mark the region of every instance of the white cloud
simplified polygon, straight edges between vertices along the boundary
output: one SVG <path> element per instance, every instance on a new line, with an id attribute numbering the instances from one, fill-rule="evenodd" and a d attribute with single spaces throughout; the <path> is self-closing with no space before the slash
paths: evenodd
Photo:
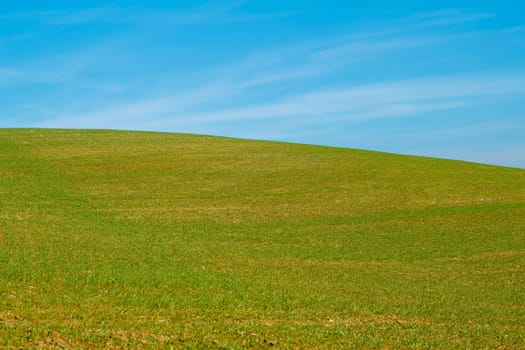
<path id="1" fill-rule="evenodd" d="M 388 51 L 404 49 L 412 47 L 431 44 L 430 39 L 416 38 L 393 38 L 395 39 L 369 40 L 359 40 L 322 50 L 314 54 L 315 57 L 324 58 L 333 58 L 339 56 L 366 56 L 372 54 L 381 54 Z"/>
<path id="2" fill-rule="evenodd" d="M 143 127 L 167 130 L 180 125 L 206 125 L 250 120 L 291 122 L 295 121 L 322 120 L 328 123 L 340 121 L 356 121 L 424 115 L 428 112 L 461 108 L 474 104 L 469 97 L 487 97 L 514 94 L 525 94 L 525 75 L 505 76 L 481 74 L 426 78 L 404 81 L 398 81 L 337 89 L 327 89 L 311 93 L 299 94 L 280 101 L 234 108 L 218 108 L 212 103 L 234 97 L 237 91 L 231 86 L 215 85 L 183 94 L 110 105 L 91 112 L 56 118 L 45 123 L 45 127 L 88 127 L 92 126 L 112 128 L 138 128 Z"/>
<path id="3" fill-rule="evenodd" d="M 424 26 L 439 26 L 452 24 L 469 22 L 478 21 L 494 17 L 494 15 L 489 13 L 465 13 L 459 9 L 445 9 L 431 12 L 419 13 L 408 17 L 407 20 L 415 22 L 420 24 Z"/>
<path id="4" fill-rule="evenodd" d="M 464 14 L 460 11 L 455 9 L 432 12 L 404 18 L 399 20 L 382 22 L 379 29 L 369 29 L 335 37 L 309 40 L 290 44 L 286 46 L 253 54 L 244 59 L 221 68 L 216 73 L 229 77 L 228 82 L 236 82 L 237 87 L 253 87 L 264 85 L 318 77 L 331 74 L 356 64 L 361 64 L 375 58 L 382 58 L 396 51 L 404 51 L 437 44 L 457 39 L 457 35 L 441 34 L 437 35 L 427 34 L 420 34 L 420 30 L 425 28 L 440 27 L 453 23 L 459 23 L 482 20 L 491 17 L 489 14 L 476 13 L 472 14 Z"/>
<path id="5" fill-rule="evenodd" d="M 62 113 L 50 119 L 41 125 L 45 127 L 58 127 L 91 128 L 94 126 L 104 128 L 117 128 L 136 129 L 143 125 L 150 125 L 155 124 L 155 119 L 161 119 L 167 116 L 173 116 L 192 107 L 198 106 L 207 102 L 219 100 L 227 96 L 232 92 L 219 86 L 209 86 L 194 91 L 173 95 L 120 103 L 113 103 L 109 105 L 80 113 L 75 113 L 74 111 Z"/>
<path id="6" fill-rule="evenodd" d="M 432 110 L 448 109 L 460 107 L 464 102 L 455 100 L 475 96 L 493 96 L 511 94 L 525 94 L 525 75 L 512 76 L 480 75 L 460 75 L 446 77 L 426 78 L 404 81 L 399 81 L 336 89 L 333 88 L 294 96 L 282 101 L 223 110 L 195 113 L 183 118 L 188 119 L 214 121 L 228 121 L 239 120 L 306 117 L 311 116 L 330 118 L 331 114 L 346 115 L 347 120 L 357 120 L 414 114 Z"/>

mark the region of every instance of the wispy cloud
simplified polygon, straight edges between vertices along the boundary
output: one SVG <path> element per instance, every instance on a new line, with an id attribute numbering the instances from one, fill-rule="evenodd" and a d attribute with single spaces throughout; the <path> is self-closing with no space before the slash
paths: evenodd
<path id="1" fill-rule="evenodd" d="M 46 17 L 51 16 L 55 16 L 63 12 L 59 11 L 25 11 L 23 12 L 13 12 L 0 14 L 0 19 L 3 20 L 22 20 L 27 19 L 34 20 L 34 19 Z"/>
<path id="2" fill-rule="evenodd" d="M 510 94 L 525 94 L 525 75 L 518 76 L 476 75 L 453 76 L 430 78 L 374 84 L 347 88 L 321 90 L 316 92 L 301 94 L 291 97 L 287 100 L 260 105 L 231 109 L 218 112 L 210 112 L 192 115 L 188 118 L 195 118 L 200 120 L 223 121 L 255 119 L 286 118 L 313 116 L 328 118 L 335 114 L 339 116 L 344 113 L 347 119 L 364 119 L 402 115 L 432 110 L 456 108 L 464 104 L 454 100 L 475 96 L 492 96 Z"/>
<path id="3" fill-rule="evenodd" d="M 205 84 L 216 84 L 218 80 L 237 87 L 252 88 L 263 85 L 283 83 L 308 78 L 324 76 L 356 63 L 383 56 L 393 52 L 407 50 L 435 44 L 440 38 L 435 36 L 418 34 L 418 30 L 423 26 L 445 26 L 447 21 L 460 22 L 479 20 L 486 18 L 486 14 L 474 14 L 466 15 L 458 10 L 447 10 L 431 13 L 421 14 L 382 24 L 381 29 L 360 31 L 330 38 L 314 39 L 252 54 L 247 58 L 213 70 L 209 73 L 217 79 Z M 135 8 L 110 5 L 103 7 L 80 9 L 69 11 L 38 11 L 22 12 L 2 15 L 7 18 L 32 18 L 56 25 L 70 25 L 101 21 L 136 23 L 152 22 L 157 23 L 176 23 L 196 25 L 201 21 L 208 21 L 212 19 L 239 20 L 245 16 L 242 12 L 232 12 L 243 5 L 246 1 L 231 1 L 227 2 L 213 2 L 181 11 L 174 9 L 160 11 L 152 9 L 139 11 Z M 11 68 L 18 73 L 9 75 L 9 79 L 20 79 L 26 81 L 47 82 L 54 83 L 75 77 L 77 73 L 92 63 L 101 64 L 106 51 L 110 51 L 113 45 L 122 46 L 122 42 L 133 40 L 119 37 L 113 40 L 106 39 L 94 47 L 63 55 L 67 60 L 61 59 L 60 56 L 40 57 L 37 63 Z M 276 16 L 291 15 L 291 13 L 272 13 L 263 15 Z M 247 14 L 246 19 L 259 16 L 257 14 Z M 45 71 L 39 67 L 46 67 Z"/>
<path id="4" fill-rule="evenodd" d="M 373 54 L 380 54 L 388 51 L 399 50 L 422 45 L 430 45 L 431 43 L 428 38 L 424 39 L 415 37 L 410 37 L 406 38 L 401 38 L 373 40 L 359 40 L 329 48 L 320 50 L 314 54 L 315 57 L 324 58 L 342 56 L 349 56 L 353 57 L 358 56 L 363 56 Z"/>
<path id="5" fill-rule="evenodd" d="M 6 81 L 16 77 L 20 74 L 19 73 L 16 69 L 5 67 L 0 67 L 0 84 L 2 81 Z"/>
<path id="6" fill-rule="evenodd" d="M 458 10 L 445 10 L 431 13 L 421 14 L 383 23 L 376 29 L 372 28 L 343 35 L 327 38 L 317 38 L 306 41 L 294 43 L 287 46 L 265 51 L 250 55 L 248 59 L 232 63 L 227 70 L 223 66 L 218 72 L 224 75 L 245 78 L 237 80 L 238 86 L 251 87 L 255 86 L 296 80 L 326 75 L 356 64 L 383 57 L 399 52 L 438 45 L 454 39 L 457 35 L 444 34 L 420 33 L 421 29 L 425 28 L 442 27 L 452 23 L 460 23 L 483 20 L 492 17 L 488 14 L 464 14 Z"/>
<path id="7" fill-rule="evenodd" d="M 329 38 L 312 40 L 251 54 L 244 59 L 208 71 L 207 79 L 187 84 L 194 85 L 193 89 L 175 89 L 171 91 L 162 91 L 157 97 L 93 106 L 87 111 L 70 116 L 71 112 L 57 113 L 57 117 L 47 121 L 46 126 L 64 126 L 87 127 L 91 125 L 101 125 L 105 127 L 117 127 L 126 121 L 126 129 L 135 124 L 138 128 L 148 125 L 160 129 L 170 129 L 182 124 L 228 123 L 236 121 L 259 120 L 306 120 L 314 118 L 322 118 L 327 121 L 357 121 L 423 115 L 428 112 L 461 108 L 471 104 L 469 98 L 477 96 L 493 96 L 525 93 L 525 75 L 519 74 L 514 76 L 484 73 L 427 77 L 370 84 L 351 84 L 333 87 L 302 88 L 284 91 L 279 97 L 268 97 L 266 102 L 244 102 L 261 87 L 269 86 L 274 90 L 293 82 L 308 79 L 322 78 L 354 64 L 367 61 L 374 57 L 383 57 L 394 51 L 408 50 L 434 44 L 444 38 L 430 34 L 419 34 L 418 29 L 457 23 L 482 20 L 491 17 L 487 14 L 465 14 L 458 10 L 446 10 L 432 13 L 419 14 L 395 21 L 396 26 L 382 25 L 388 29 L 370 30 Z M 239 2 L 226 5 L 207 5 L 191 13 L 206 16 L 213 14 L 228 13 L 243 3 Z"/>
<path id="8" fill-rule="evenodd" d="M 119 9 L 108 7 L 101 7 L 99 8 L 91 8 L 76 10 L 69 12 L 57 13 L 46 16 L 40 17 L 41 20 L 48 24 L 59 25 L 70 25 L 87 24 L 100 21 L 112 21 L 115 16 L 120 14 L 125 9 Z"/>
<path id="9" fill-rule="evenodd" d="M 420 13 L 407 17 L 408 20 L 415 22 L 416 25 L 429 26 L 437 26 L 477 21 L 492 18 L 495 16 L 489 13 L 465 13 L 460 9 L 445 9 L 431 12 Z"/>
<path id="10" fill-rule="evenodd" d="M 0 14 L 0 20 L 18 20 L 38 22 L 49 25 L 66 26 L 102 22 L 136 24 L 193 24 L 212 21 L 257 21 L 272 20 L 291 16 L 296 13 L 292 11 L 269 13 L 244 13 L 238 9 L 247 1 L 213 1 L 191 8 L 178 8 L 177 6 L 161 9 L 150 8 L 146 9 L 132 6 L 121 6 L 110 4 L 106 6 L 74 9 L 70 10 L 48 10 L 16 12 Z"/>
<path id="11" fill-rule="evenodd" d="M 507 75 L 469 75 L 428 78 L 375 84 L 338 89 L 329 89 L 297 95 L 280 101 L 228 109 L 210 108 L 209 104 L 234 95 L 234 89 L 227 86 L 217 86 L 179 96 L 159 98 L 110 106 L 84 115 L 77 115 L 72 119 L 64 117 L 50 121 L 45 126 L 74 125 L 78 127 L 85 127 L 92 125 L 116 126 L 123 122 L 135 123 L 169 129 L 182 124 L 191 124 L 207 122 L 220 123 L 254 120 L 296 120 L 304 122 L 321 118 L 326 122 L 350 121 L 360 121 L 387 118 L 397 118 L 424 114 L 428 112 L 461 108 L 474 104 L 468 98 L 483 96 L 487 98 L 511 94 L 525 94 L 525 75 L 508 76 Z M 155 125 L 150 121 L 156 119 Z"/>
<path id="12" fill-rule="evenodd" d="M 98 21 L 106 20 L 116 13 L 116 8 L 106 7 L 99 7 L 97 8 L 88 8 L 65 11 L 67 10 L 45 10 L 35 11 L 15 12 L 0 14 L 0 19 L 6 21 L 21 21 L 38 22 L 56 25 L 67 25 L 91 23 Z"/>
<path id="13" fill-rule="evenodd" d="M 151 124 L 155 118 L 173 117 L 178 113 L 188 110 L 197 106 L 218 101 L 230 95 L 230 91 L 221 87 L 209 86 L 193 91 L 167 96 L 163 96 L 137 101 L 133 101 L 122 103 L 112 103 L 102 108 L 95 109 L 81 113 L 77 113 L 73 112 L 64 114 L 62 113 L 55 116 L 42 125 L 46 127 L 60 127 L 66 126 L 73 127 L 88 128 L 92 125 L 97 125 L 107 128 L 117 128 L 125 123 L 131 129 L 136 129 L 148 124 Z"/>
<path id="14" fill-rule="evenodd" d="M 80 74 L 91 66 L 99 63 L 105 53 L 113 43 L 109 41 L 105 42 L 101 41 L 95 45 L 87 46 L 80 50 L 71 52 L 55 52 L 51 55 L 47 56 L 43 56 L 38 59 L 31 59 L 27 61 L 18 63 L 15 67 L 0 68 L 0 84 L 3 76 L 5 82 L 13 85 L 37 83 L 46 84 L 65 84 L 73 82 L 80 83 L 78 79 Z"/>
<path id="15" fill-rule="evenodd" d="M 489 13 L 466 13 L 459 9 L 446 9 L 437 11 L 420 13 L 400 18 L 373 23 L 368 23 L 366 27 L 361 30 L 337 37 L 325 42 L 329 45 L 344 45 L 345 42 L 351 42 L 363 40 L 370 40 L 378 38 L 395 38 L 410 35 L 426 33 L 431 29 L 444 28 L 450 27 L 451 24 L 459 24 L 483 21 L 494 17 L 494 15 Z"/>

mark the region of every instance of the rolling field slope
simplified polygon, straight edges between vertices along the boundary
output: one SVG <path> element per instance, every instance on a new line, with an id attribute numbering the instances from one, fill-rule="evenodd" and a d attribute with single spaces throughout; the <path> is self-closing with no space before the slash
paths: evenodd
<path id="1" fill-rule="evenodd" d="M 25 348 L 244 348 L 248 347 L 309 348 L 523 348 L 525 343 L 525 170 L 434 159 L 335 148 L 177 134 L 105 131 L 0 129 L 0 347 Z"/>

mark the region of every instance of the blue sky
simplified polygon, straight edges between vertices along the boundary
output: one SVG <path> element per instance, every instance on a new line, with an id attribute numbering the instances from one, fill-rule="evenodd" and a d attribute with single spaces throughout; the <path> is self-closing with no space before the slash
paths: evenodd
<path id="1" fill-rule="evenodd" d="M 525 168 L 525 2 L 520 0 L 432 1 L 228 1 L 21 1 L 1 0 L 0 5 L 0 127 L 104 128 L 198 133 L 338 146 L 466 160 Z"/>

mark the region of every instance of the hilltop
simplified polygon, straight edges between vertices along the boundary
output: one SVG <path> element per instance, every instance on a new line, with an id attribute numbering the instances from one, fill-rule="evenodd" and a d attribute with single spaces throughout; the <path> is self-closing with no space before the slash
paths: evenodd
<path id="1" fill-rule="evenodd" d="M 0 301 L 0 345 L 18 347 L 223 347 L 338 348 L 358 347 L 519 348 L 525 339 L 525 170 L 446 160 L 349 149 L 183 134 L 89 130 L 0 129 Z"/>

